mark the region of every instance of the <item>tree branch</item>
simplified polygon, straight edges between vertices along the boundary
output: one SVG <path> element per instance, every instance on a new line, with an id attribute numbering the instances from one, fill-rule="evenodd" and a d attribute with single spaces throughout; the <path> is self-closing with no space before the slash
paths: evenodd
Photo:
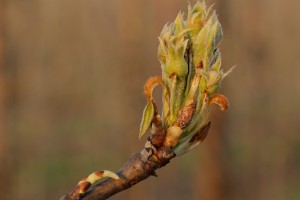
<path id="1" fill-rule="evenodd" d="M 118 174 L 120 178 L 119 180 L 109 179 L 97 185 L 86 193 L 84 196 L 80 197 L 75 188 L 72 192 L 59 199 L 62 200 L 99 200 L 106 199 L 121 191 L 125 190 L 142 181 L 150 176 L 156 176 L 155 170 L 164 166 L 176 155 L 172 152 L 170 148 L 162 147 L 149 156 L 149 150 L 151 153 L 152 148 L 147 149 L 146 147 L 141 151 L 133 154 L 123 166 L 119 169 Z"/>

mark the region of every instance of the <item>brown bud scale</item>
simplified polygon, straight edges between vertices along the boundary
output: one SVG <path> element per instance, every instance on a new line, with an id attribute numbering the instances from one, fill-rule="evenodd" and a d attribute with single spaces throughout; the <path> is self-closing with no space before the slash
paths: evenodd
<path id="1" fill-rule="evenodd" d="M 229 104 L 228 100 L 224 95 L 220 94 L 217 94 L 211 98 L 209 102 L 209 105 L 214 104 L 218 105 L 219 109 L 223 111 L 227 110 L 229 106 Z"/>
<path id="2" fill-rule="evenodd" d="M 148 99 L 152 100 L 152 91 L 157 85 L 162 84 L 163 84 L 163 81 L 161 77 L 157 76 L 153 77 L 150 77 L 146 82 L 144 86 L 144 92 Z"/>
<path id="3" fill-rule="evenodd" d="M 193 103 L 191 104 L 190 104 L 184 107 L 180 110 L 179 111 L 178 118 L 176 122 L 181 129 L 187 128 L 186 127 L 193 116 L 195 112 L 196 107 L 194 103 Z"/>

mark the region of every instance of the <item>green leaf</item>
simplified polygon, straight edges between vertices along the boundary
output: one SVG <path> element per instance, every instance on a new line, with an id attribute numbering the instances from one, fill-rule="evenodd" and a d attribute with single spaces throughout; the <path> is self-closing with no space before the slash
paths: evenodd
<path id="1" fill-rule="evenodd" d="M 210 29 L 212 22 L 212 18 L 210 18 L 206 23 L 199 33 L 192 39 L 193 45 L 194 59 L 193 59 L 195 67 L 199 66 L 201 61 L 205 64 L 205 57 L 207 57 L 207 53 L 210 52 L 211 48 L 210 50 L 209 45 L 210 45 L 208 41 L 209 37 Z M 205 65 L 204 67 L 206 67 Z"/>
<path id="2" fill-rule="evenodd" d="M 181 107 L 185 97 L 184 92 L 185 94 L 186 80 L 183 78 L 179 78 L 175 75 L 171 77 L 169 81 L 170 89 L 170 115 L 168 119 L 168 125 L 170 126 L 177 120 L 178 112 Z"/>
<path id="3" fill-rule="evenodd" d="M 139 138 L 140 138 L 146 133 L 150 126 L 154 116 L 154 103 L 152 101 L 148 101 L 148 102 L 143 112 L 142 123 L 141 121 L 140 129 Z"/>
<path id="4" fill-rule="evenodd" d="M 217 49 L 216 49 L 213 54 L 211 64 L 211 70 L 216 71 L 220 71 L 221 65 L 221 54 L 219 50 Z"/>

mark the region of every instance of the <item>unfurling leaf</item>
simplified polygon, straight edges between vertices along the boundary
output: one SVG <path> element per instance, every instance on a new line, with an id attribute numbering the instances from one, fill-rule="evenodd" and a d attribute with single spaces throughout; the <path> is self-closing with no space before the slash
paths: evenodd
<path id="1" fill-rule="evenodd" d="M 211 122 L 208 122 L 208 123 L 202 126 L 196 133 L 192 138 L 182 144 L 177 146 L 175 149 L 176 156 L 180 156 L 188 152 L 198 145 L 202 142 L 203 142 L 207 135 L 210 128 Z"/>
<path id="2" fill-rule="evenodd" d="M 150 101 L 149 100 L 143 112 L 142 121 L 141 121 L 139 137 L 140 138 L 146 133 L 150 126 L 154 116 L 154 102 Z"/>
<path id="3" fill-rule="evenodd" d="M 211 122 L 208 122 L 207 124 L 202 127 L 201 128 L 189 141 L 190 144 L 194 144 L 198 142 L 203 142 L 207 135 L 210 128 Z"/>

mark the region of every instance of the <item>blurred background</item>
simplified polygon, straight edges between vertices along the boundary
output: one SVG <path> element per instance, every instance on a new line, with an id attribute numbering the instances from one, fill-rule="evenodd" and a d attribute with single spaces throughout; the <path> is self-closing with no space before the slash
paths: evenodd
<path id="1" fill-rule="evenodd" d="M 2 199 L 19 200 L 43 199 L 47 200 L 58 199 L 73 188 L 81 178 L 98 169 L 117 170 L 132 153 L 142 149 L 145 140 L 138 141 L 138 131 L 143 108 L 146 102 L 143 92 L 143 85 L 148 77 L 160 74 L 160 66 L 157 57 L 158 36 L 165 23 L 173 21 L 179 11 L 187 11 L 187 2 L 182 0 L 106 0 L 0 0 L 0 193 Z M 299 60 L 300 28 L 300 0 L 208 0 L 207 5 L 214 4 L 223 27 L 224 37 L 221 47 L 223 55 L 223 67 L 227 70 L 234 65 L 239 65 L 224 82 L 221 92 L 227 96 L 231 104 L 230 109 L 223 113 L 214 108 L 211 117 L 212 127 L 205 141 L 197 148 L 185 156 L 173 159 L 169 165 L 157 171 L 159 178 L 150 178 L 132 188 L 114 196 L 112 200 L 134 200 L 138 199 L 149 200 L 177 199 L 208 200 L 296 200 L 300 199 L 300 138 L 299 131 L 300 99 Z"/>

